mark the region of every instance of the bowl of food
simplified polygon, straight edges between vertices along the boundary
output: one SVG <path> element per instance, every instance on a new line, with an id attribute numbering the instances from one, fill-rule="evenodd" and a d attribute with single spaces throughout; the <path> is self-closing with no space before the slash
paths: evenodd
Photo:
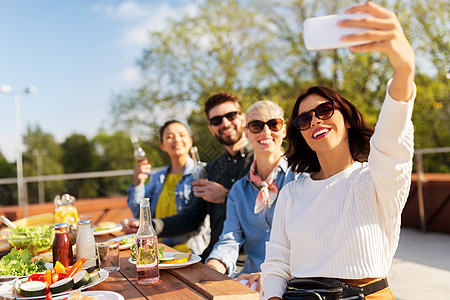
<path id="1" fill-rule="evenodd" d="M 9 228 L 7 232 L 7 239 L 10 244 L 18 249 L 28 249 L 34 256 L 42 252 L 48 251 L 52 246 L 54 235 L 54 231 L 52 225 L 38 225 L 34 226 L 26 227 Z"/>

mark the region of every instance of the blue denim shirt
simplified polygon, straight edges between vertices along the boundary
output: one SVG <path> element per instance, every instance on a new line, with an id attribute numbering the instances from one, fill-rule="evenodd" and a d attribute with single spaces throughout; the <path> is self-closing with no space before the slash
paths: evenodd
<path id="1" fill-rule="evenodd" d="M 140 205 L 139 203 L 142 198 L 150 198 L 150 208 L 153 217 L 154 215 L 158 200 L 163 188 L 164 183 L 170 166 L 170 164 L 161 170 L 152 173 L 149 181 L 146 185 L 132 186 L 128 189 L 128 198 L 127 202 L 135 218 L 139 218 L 140 210 Z M 183 175 L 177 184 L 175 191 L 175 196 L 178 213 L 179 212 L 188 206 L 193 204 L 195 197 L 192 192 L 193 173 L 194 167 L 194 162 L 189 156 L 183 173 Z M 199 230 L 190 234 L 177 237 L 172 237 L 162 238 L 162 242 L 168 246 L 172 246 L 188 242 L 188 246 L 190 246 L 194 253 L 202 252 L 209 242 L 209 237 L 202 237 L 201 240 L 206 239 L 206 245 L 201 245 L 197 245 L 199 249 L 192 249 L 193 245 L 189 243 L 188 239 L 200 233 L 204 236 L 209 228 L 201 227 Z M 209 227 L 209 221 L 207 226 Z M 201 241 L 201 244 L 205 243 Z M 201 251 L 200 248 L 204 248 Z"/>
<path id="2" fill-rule="evenodd" d="M 271 207 L 266 206 L 260 213 L 254 215 L 254 208 L 256 199 L 259 191 L 249 179 L 249 174 L 236 182 L 228 193 L 227 204 L 226 218 L 221 236 L 207 260 L 214 258 L 219 260 L 224 263 L 227 269 L 227 274 L 234 277 L 242 273 L 247 273 L 260 272 L 260 266 L 263 262 L 265 257 L 265 244 L 269 239 L 273 215 L 277 200 L 275 200 Z M 293 173 L 288 166 L 286 160 L 279 165 L 274 180 L 280 191 L 283 186 L 299 177 L 298 174 Z M 238 274 L 232 274 L 235 270 L 241 244 L 248 255 L 243 270 Z"/>

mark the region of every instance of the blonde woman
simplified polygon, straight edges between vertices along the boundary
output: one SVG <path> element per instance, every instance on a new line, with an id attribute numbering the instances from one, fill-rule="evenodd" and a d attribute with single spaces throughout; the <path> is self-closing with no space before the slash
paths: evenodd
<path id="1" fill-rule="evenodd" d="M 246 114 L 247 124 L 245 130 L 246 137 L 250 141 L 254 151 L 254 161 L 248 174 L 236 182 L 228 194 L 226 218 L 221 236 L 207 259 L 207 265 L 222 273 L 226 273 L 232 277 L 238 275 L 237 280 L 248 279 L 247 285 L 251 286 L 256 281 L 256 290 L 260 290 L 259 278 L 260 274 L 260 266 L 264 259 L 265 253 L 265 242 L 269 239 L 274 211 L 279 190 L 287 183 L 295 179 L 295 174 L 291 172 L 284 157 L 281 146 L 286 133 L 286 126 L 283 120 L 283 111 L 278 105 L 271 101 L 259 101 L 248 108 Z M 241 245 L 243 245 L 245 252 L 248 254 L 243 270 L 236 274 L 236 263 Z"/>

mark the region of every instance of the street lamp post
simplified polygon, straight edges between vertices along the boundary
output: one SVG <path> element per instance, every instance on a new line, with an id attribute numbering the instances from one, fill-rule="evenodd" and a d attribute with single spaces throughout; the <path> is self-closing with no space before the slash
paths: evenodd
<path id="1" fill-rule="evenodd" d="M 44 204 L 45 202 L 45 191 L 43 173 L 43 156 L 47 154 L 47 149 L 43 148 L 41 149 L 33 149 L 32 154 L 37 157 L 36 158 L 37 167 L 38 185 L 38 194 L 39 204 Z"/>
<path id="2" fill-rule="evenodd" d="M 23 172 L 22 149 L 21 121 L 20 104 L 20 94 L 31 94 L 36 92 L 36 87 L 30 86 L 21 92 L 17 91 L 13 91 L 14 95 L 15 107 L 15 114 L 16 148 L 16 157 L 17 175 L 18 197 L 18 205 L 24 207 L 24 214 L 26 218 L 28 215 L 28 202 L 24 197 L 24 193 L 23 189 L 24 187 Z M 12 92 L 11 87 L 7 85 L 0 85 L 0 92 L 8 94 Z"/>

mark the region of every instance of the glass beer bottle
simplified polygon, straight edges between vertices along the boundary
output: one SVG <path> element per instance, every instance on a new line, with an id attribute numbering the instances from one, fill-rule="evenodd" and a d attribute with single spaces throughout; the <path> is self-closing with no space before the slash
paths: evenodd
<path id="1" fill-rule="evenodd" d="M 139 142 L 138 138 L 136 136 L 132 136 L 131 139 L 133 145 L 134 153 L 135 160 L 138 162 L 142 160 L 146 159 L 146 154 L 145 152 L 140 145 Z"/>
<path id="2" fill-rule="evenodd" d="M 199 149 L 195 146 L 194 145 L 191 149 L 191 155 L 194 162 L 194 166 L 193 175 L 194 180 L 197 179 L 206 179 L 206 175 L 205 164 L 202 162 L 201 162 L 198 150 Z"/>
<path id="3" fill-rule="evenodd" d="M 140 225 L 135 237 L 136 251 L 137 282 L 140 284 L 154 284 L 159 282 L 160 274 L 159 276 L 158 255 L 158 242 L 156 233 L 152 225 L 149 198 L 143 198 L 140 203 Z"/>

